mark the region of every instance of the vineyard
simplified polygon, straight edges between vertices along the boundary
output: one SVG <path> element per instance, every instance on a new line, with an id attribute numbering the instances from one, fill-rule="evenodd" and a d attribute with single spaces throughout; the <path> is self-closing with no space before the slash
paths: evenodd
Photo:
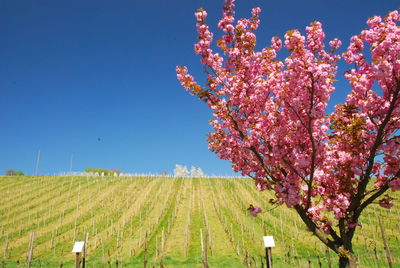
<path id="1" fill-rule="evenodd" d="M 0 177 L 0 250 L 3 267 L 24 267 L 30 252 L 33 267 L 72 267 L 75 255 L 71 252 L 74 241 L 83 241 L 88 233 L 88 243 L 86 263 L 87 267 L 160 267 L 201 267 L 206 264 L 212 267 L 262 267 L 264 260 L 263 235 L 273 235 L 277 246 L 273 250 L 274 267 L 337 267 L 337 257 L 308 232 L 298 216 L 284 206 L 275 207 L 267 201 L 273 197 L 270 193 L 257 191 L 252 181 L 245 179 L 106 177 L 41 176 L 37 177 Z M 355 248 L 361 267 L 387 267 L 389 261 L 400 267 L 400 211 L 398 199 L 389 211 L 376 205 L 369 208 L 361 219 L 362 227 L 358 229 L 355 239 Z M 247 209 L 250 204 L 262 207 L 264 212 L 255 217 L 248 215 Z"/>

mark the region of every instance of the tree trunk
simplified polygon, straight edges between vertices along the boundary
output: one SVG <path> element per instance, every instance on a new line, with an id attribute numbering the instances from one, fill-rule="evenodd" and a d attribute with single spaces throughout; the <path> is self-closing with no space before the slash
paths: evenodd
<path id="1" fill-rule="evenodd" d="M 344 255 L 339 257 L 339 268 L 355 268 L 359 267 L 358 265 L 356 256 L 352 253 L 347 253 L 344 257 Z"/>

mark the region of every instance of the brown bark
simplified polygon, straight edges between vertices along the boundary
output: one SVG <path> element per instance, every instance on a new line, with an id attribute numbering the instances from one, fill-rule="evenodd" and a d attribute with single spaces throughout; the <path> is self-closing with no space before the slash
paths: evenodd
<path id="1" fill-rule="evenodd" d="M 344 222 L 342 219 L 339 224 L 339 229 L 341 229 L 340 236 L 332 229 L 330 235 L 324 232 L 316 226 L 316 225 L 308 216 L 306 212 L 300 205 L 293 206 L 298 214 L 309 229 L 319 240 L 323 243 L 330 249 L 334 251 L 339 257 L 339 268 L 354 268 L 359 267 L 358 265 L 357 258 L 354 254 L 352 247 L 352 240 L 353 236 L 347 236 L 347 232 L 345 230 Z M 350 233 L 353 234 L 353 232 Z"/>
<path id="2" fill-rule="evenodd" d="M 349 252 L 345 254 L 339 256 L 339 268 L 355 268 L 359 267 L 358 264 L 356 256 L 352 253 Z"/>

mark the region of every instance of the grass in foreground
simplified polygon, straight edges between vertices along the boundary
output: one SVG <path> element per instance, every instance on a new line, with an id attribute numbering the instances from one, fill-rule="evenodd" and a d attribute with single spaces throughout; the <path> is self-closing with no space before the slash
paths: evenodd
<path id="1" fill-rule="evenodd" d="M 319 267 L 319 262 L 324 267 L 337 266 L 337 257 L 331 252 L 327 254 L 326 248 L 307 231 L 297 215 L 283 206 L 273 209 L 267 201 L 272 197 L 271 193 L 257 191 L 250 179 L 214 179 L 83 177 L 39 176 L 35 177 L 0 177 L 0 190 L 2 194 L 0 205 L 0 248 L 6 267 L 17 267 L 25 264 L 31 232 L 35 233 L 32 267 L 71 267 L 75 258 L 71 252 L 74 241 L 83 240 L 85 232 L 89 233 L 87 260 L 87 267 L 117 266 L 122 267 L 142 267 L 145 259 L 150 266 L 163 264 L 168 267 L 201 267 L 206 253 L 210 267 L 241 267 L 246 266 L 261 267 L 264 254 L 262 235 L 273 235 L 277 246 L 273 249 L 274 267 Z M 388 210 L 375 206 L 368 209 L 361 219 L 363 227 L 358 230 L 354 241 L 361 267 L 380 267 L 388 265 L 378 221 L 380 217 L 386 238 L 395 266 L 400 264 L 400 211 L 398 202 L 392 209 Z M 247 207 L 251 204 L 262 207 L 266 211 L 256 218 L 247 215 Z"/>

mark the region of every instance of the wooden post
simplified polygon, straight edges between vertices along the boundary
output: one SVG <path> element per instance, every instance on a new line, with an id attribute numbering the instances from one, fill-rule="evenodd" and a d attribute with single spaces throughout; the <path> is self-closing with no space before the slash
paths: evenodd
<path id="1" fill-rule="evenodd" d="M 77 225 L 77 216 L 75 216 L 74 232 L 74 236 L 73 240 L 76 241 L 76 237 Z"/>
<path id="2" fill-rule="evenodd" d="M 144 268 L 148 267 L 147 266 L 147 261 L 148 263 L 147 256 L 147 243 L 148 235 L 147 230 L 145 234 L 144 249 L 143 257 L 144 259 Z"/>
<path id="3" fill-rule="evenodd" d="M 75 260 L 75 268 L 80 268 L 80 253 L 76 253 Z"/>
<path id="4" fill-rule="evenodd" d="M 80 268 L 81 259 L 81 255 L 80 254 L 84 252 L 85 248 L 85 242 L 83 241 L 77 241 L 79 242 L 75 242 L 72 251 L 72 253 L 75 253 L 75 268 Z"/>
<path id="5" fill-rule="evenodd" d="M 203 235 L 201 227 L 200 230 L 200 238 L 202 254 L 202 260 L 203 266 L 204 268 L 208 268 L 209 266 L 208 267 L 207 256 L 207 250 L 205 242 L 203 239 Z"/>
<path id="6" fill-rule="evenodd" d="M 265 250 L 266 257 L 265 255 L 266 261 L 266 266 L 267 268 L 271 268 L 273 267 L 272 256 L 272 247 L 275 247 L 275 243 L 273 237 L 274 236 L 265 236 L 263 237 Z"/>
<path id="7" fill-rule="evenodd" d="M 271 247 L 267 247 L 265 248 L 266 252 L 266 266 L 267 268 L 271 268 L 273 267 L 272 262 L 272 251 Z"/>
<path id="8" fill-rule="evenodd" d="M 165 240 L 164 226 L 162 230 L 161 243 L 161 254 L 164 255 Z"/>
<path id="9" fill-rule="evenodd" d="M 22 219 L 20 222 L 20 225 L 18 237 L 20 238 L 21 237 L 22 229 Z"/>
<path id="10" fill-rule="evenodd" d="M 156 256 L 157 259 L 158 256 L 159 249 L 158 246 L 158 237 L 156 236 L 155 246 L 156 248 L 155 252 Z"/>
<path id="11" fill-rule="evenodd" d="M 87 251 L 88 235 L 88 232 L 86 232 L 85 235 L 85 241 L 83 251 L 82 267 L 83 268 L 85 268 L 86 255 Z"/>
<path id="12" fill-rule="evenodd" d="M 103 240 L 100 236 L 100 239 L 102 247 L 102 252 L 103 264 L 103 266 L 105 262 L 105 258 L 104 245 Z"/>
<path id="13" fill-rule="evenodd" d="M 242 244 L 242 248 L 244 251 L 245 247 L 244 238 L 244 233 L 243 224 L 241 224 L 241 232 Z"/>
<path id="14" fill-rule="evenodd" d="M 54 240 L 53 251 L 53 255 L 56 256 L 57 239 L 58 233 L 58 227 L 56 227 L 55 232 Z"/>
<path id="15" fill-rule="evenodd" d="M 4 264 L 6 261 L 7 257 L 8 241 L 8 234 L 5 239 L 4 247 L 3 262 Z"/>
<path id="16" fill-rule="evenodd" d="M 389 267 L 392 268 L 393 266 L 392 255 L 389 247 L 387 243 L 385 235 L 384 228 L 381 221 L 381 217 L 379 216 L 378 215 L 378 220 L 380 228 L 385 251 L 388 264 Z"/>
<path id="17" fill-rule="evenodd" d="M 280 218 L 280 227 L 281 235 L 281 239 L 284 245 L 284 248 L 286 248 L 286 243 L 283 232 L 283 226 L 282 219 L 282 215 L 281 213 L 279 214 Z"/>
<path id="18" fill-rule="evenodd" d="M 204 245 L 205 251 L 204 254 L 205 252 L 204 260 L 205 258 L 205 263 L 206 263 L 205 267 L 209 267 L 208 262 L 208 232 L 206 230 Z"/>
<path id="19" fill-rule="evenodd" d="M 31 266 L 31 262 L 33 257 L 34 241 L 34 232 L 31 232 L 30 237 L 29 245 L 28 248 L 27 261 L 26 265 L 28 265 L 25 267 L 30 268 Z"/>

